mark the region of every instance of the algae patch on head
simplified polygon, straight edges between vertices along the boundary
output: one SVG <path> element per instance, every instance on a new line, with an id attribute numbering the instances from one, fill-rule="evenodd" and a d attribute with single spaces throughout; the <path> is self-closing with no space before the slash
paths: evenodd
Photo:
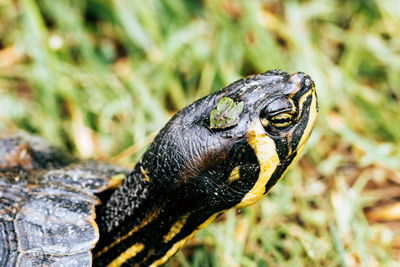
<path id="1" fill-rule="evenodd" d="M 210 116 L 210 129 L 225 129 L 237 125 L 238 119 L 244 108 L 244 102 L 235 103 L 233 99 L 228 97 L 222 97 L 217 104 L 216 108 L 211 111 Z"/>

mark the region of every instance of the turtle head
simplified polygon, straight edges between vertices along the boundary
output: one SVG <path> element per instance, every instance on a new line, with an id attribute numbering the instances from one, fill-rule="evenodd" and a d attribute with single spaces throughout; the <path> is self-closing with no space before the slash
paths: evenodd
<path id="1" fill-rule="evenodd" d="M 314 84 L 310 77 L 303 73 L 295 73 L 291 75 L 279 70 L 272 70 L 262 74 L 256 75 L 237 81 L 222 89 L 193 103 L 177 113 L 160 132 L 142 159 L 140 167 L 145 169 L 149 178 L 154 177 L 155 181 L 167 191 L 179 192 L 183 199 L 197 201 L 201 199 L 223 210 L 234 206 L 243 207 L 256 202 L 278 181 L 290 164 L 305 146 L 316 118 L 318 107 Z"/>
<path id="2" fill-rule="evenodd" d="M 317 114 L 317 100 L 313 82 L 308 75 L 301 73 L 289 74 L 277 70 L 274 70 L 240 80 L 193 103 L 177 113 L 158 134 L 135 168 L 106 204 L 99 219 L 104 224 L 101 243 L 97 248 L 96 263 L 113 261 L 119 263 L 159 266 L 175 253 L 197 230 L 202 228 L 224 211 L 233 207 L 244 207 L 254 203 L 263 197 L 282 176 L 289 166 L 304 147 L 315 121 Z"/>

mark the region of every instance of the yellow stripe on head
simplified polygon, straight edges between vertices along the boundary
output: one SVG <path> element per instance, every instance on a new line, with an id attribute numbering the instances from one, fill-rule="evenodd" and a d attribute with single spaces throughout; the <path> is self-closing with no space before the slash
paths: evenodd
<path id="1" fill-rule="evenodd" d="M 312 95 L 312 101 L 310 107 L 309 118 L 306 127 L 295 151 L 296 155 L 291 162 L 286 168 L 280 177 L 276 182 L 277 183 L 279 182 L 282 177 L 283 177 L 293 164 L 299 156 L 304 149 L 310 136 L 315 122 L 318 115 L 317 100 L 314 85 L 313 88 L 308 92 L 301 97 L 299 101 L 299 105 L 303 107 L 303 104 L 306 100 L 309 95 Z M 271 186 L 266 193 L 268 193 L 272 188 Z M 289 152 L 292 153 L 292 151 Z"/>
<path id="2" fill-rule="evenodd" d="M 303 105 L 309 95 L 312 95 L 312 101 L 310 107 L 309 117 L 308 120 L 307 125 L 304 131 L 301 139 L 299 142 L 297 152 L 298 150 L 298 154 L 304 149 L 305 145 L 309 138 L 315 122 L 318 115 L 317 101 L 317 97 L 316 95 L 314 85 L 311 90 L 300 98 L 299 102 L 299 106 L 302 106 L 304 109 Z"/>
<path id="3" fill-rule="evenodd" d="M 257 157 L 260 168 L 259 176 L 255 184 L 251 190 L 244 196 L 240 203 L 239 203 L 234 207 L 238 208 L 242 208 L 253 204 L 260 200 L 264 196 L 265 192 L 265 187 L 270 178 L 279 164 L 280 162 L 277 152 L 274 140 L 267 135 L 264 129 L 259 120 L 255 120 L 249 128 L 247 132 L 246 137 L 247 141 L 254 151 Z"/>
<path id="4" fill-rule="evenodd" d="M 231 183 L 239 179 L 240 177 L 240 170 L 239 166 L 236 166 L 231 172 L 228 178 L 227 182 L 230 183 Z"/>

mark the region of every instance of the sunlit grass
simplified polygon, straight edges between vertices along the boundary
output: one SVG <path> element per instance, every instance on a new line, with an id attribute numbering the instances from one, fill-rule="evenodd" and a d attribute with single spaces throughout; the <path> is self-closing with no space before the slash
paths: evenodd
<path id="1" fill-rule="evenodd" d="M 152 0 L 144 1 L 112 0 L 106 1 L 29 0 L 13 1 L 0 0 L 0 131 L 14 132 L 21 129 L 41 135 L 81 156 L 113 160 L 123 164 L 131 164 L 138 159 L 153 136 L 174 112 L 197 98 L 216 90 L 241 77 L 279 67 L 289 72 L 302 71 L 309 73 L 316 83 L 320 106 L 320 117 L 304 156 L 263 201 L 239 212 L 231 211 L 199 233 L 171 262 L 171 266 L 351 266 L 395 266 L 399 258 L 400 239 L 399 224 L 400 214 L 393 212 L 389 216 L 376 213 L 382 205 L 394 207 L 400 195 L 400 4 L 395 0 L 341 1 L 215 1 Z M 365 216 L 371 209 L 377 217 L 368 221 Z M 376 223 L 387 220 L 391 223 Z"/>

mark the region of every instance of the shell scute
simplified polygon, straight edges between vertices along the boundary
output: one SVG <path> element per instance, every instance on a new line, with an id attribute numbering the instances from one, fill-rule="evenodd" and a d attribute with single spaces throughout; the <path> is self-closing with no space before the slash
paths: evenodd
<path id="1" fill-rule="evenodd" d="M 38 137 L 23 134 L 0 139 L 0 266 L 91 266 L 91 251 L 100 236 L 95 220 L 95 205 L 101 204 L 99 198 L 94 195 L 118 184 L 120 181 L 110 178 L 117 175 L 119 177 L 128 175 L 130 170 L 110 164 L 94 161 L 77 162 L 73 157 Z"/>
<path id="2" fill-rule="evenodd" d="M 109 178 L 119 174 L 129 175 L 130 170 L 117 166 L 106 163 L 95 161 L 86 161 L 77 164 L 73 164 L 61 169 L 51 170 L 38 178 L 38 183 L 42 184 L 45 183 L 49 184 L 54 183 L 74 187 L 87 192 L 96 193 L 103 191 L 113 185 L 113 181 Z"/>
<path id="3" fill-rule="evenodd" d="M 20 203 L 26 198 L 27 194 L 27 186 L 26 188 L 27 183 L 26 181 L 22 181 L 15 183 L 8 183 L 0 179 L 0 218 L 7 220 L 13 220 L 16 214 L 19 209 Z"/>
<path id="4" fill-rule="evenodd" d="M 29 253 L 21 255 L 19 262 L 18 267 L 37 267 L 41 266 L 52 267 L 74 267 L 91 266 L 91 252 L 84 252 L 76 254 L 60 256 L 48 255 L 33 253 Z"/>
<path id="5" fill-rule="evenodd" d="M 18 248 L 17 237 L 15 232 L 14 225 L 12 221 L 8 221 L 0 218 L 0 266 L 15 266 L 17 260 L 18 252 Z"/>
<path id="6" fill-rule="evenodd" d="M 54 196 L 30 196 L 28 200 L 22 206 L 16 217 L 15 224 L 20 243 L 20 250 L 23 252 L 39 252 L 49 254 L 66 255 L 80 252 L 89 251 L 95 244 L 99 237 L 97 226 L 94 222 L 94 205 L 86 201 L 74 198 L 70 199 L 64 196 L 52 195 Z"/>
<path id="7" fill-rule="evenodd" d="M 62 185 L 52 183 L 50 184 L 44 184 L 39 187 L 32 187 L 30 191 L 33 194 L 43 196 L 54 196 L 52 195 L 62 196 L 69 199 L 77 199 L 85 201 L 93 204 L 94 205 L 98 205 L 101 203 L 99 199 L 95 195 L 88 193 L 82 191 L 74 187 L 73 187 Z"/>

